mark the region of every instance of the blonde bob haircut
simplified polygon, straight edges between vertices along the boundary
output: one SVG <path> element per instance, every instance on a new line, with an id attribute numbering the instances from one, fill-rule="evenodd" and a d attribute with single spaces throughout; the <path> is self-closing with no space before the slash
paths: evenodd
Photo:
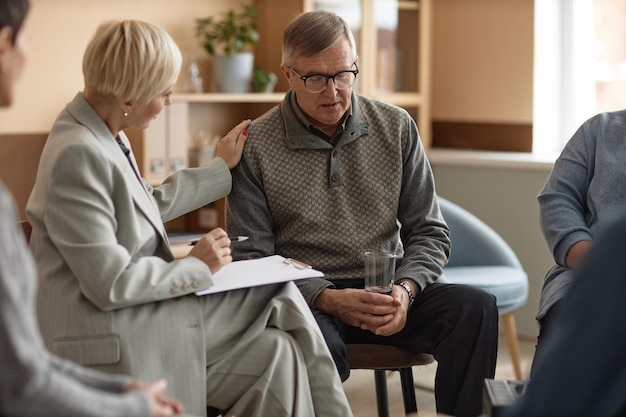
<path id="1" fill-rule="evenodd" d="M 136 20 L 106 21 L 99 26 L 84 53 L 82 66 L 85 86 L 91 93 L 104 97 L 114 97 L 141 107 L 175 84 L 183 62 L 180 50 L 169 34 L 161 28 L 146 22 Z"/>

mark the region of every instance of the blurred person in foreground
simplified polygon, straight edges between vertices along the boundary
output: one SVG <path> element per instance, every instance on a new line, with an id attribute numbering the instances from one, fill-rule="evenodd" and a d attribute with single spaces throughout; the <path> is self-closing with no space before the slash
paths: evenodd
<path id="1" fill-rule="evenodd" d="M 626 285 L 626 219 L 623 208 L 617 221 L 613 215 L 596 233 L 593 246 L 587 254 L 585 264 L 574 272 L 574 280 L 558 314 L 554 318 L 554 331 L 545 336 L 544 348 L 536 353 L 533 378 L 529 382 L 525 393 L 518 402 L 502 413 L 502 417 L 541 417 L 545 416 L 590 417 L 609 417 L 626 416 L 626 303 L 624 297 Z"/>
<path id="2" fill-rule="evenodd" d="M 35 303 L 38 279 L 35 266 L 17 219 L 14 201 L 0 180 L 0 368 L 2 372 L 0 379 L 0 415 L 15 417 L 165 417 L 179 414 L 183 410 L 180 403 L 165 396 L 166 382 L 160 379 L 148 384 L 127 377 L 107 374 L 85 368 L 51 354 L 45 349 L 36 318 Z M 29 7 L 29 0 L 0 0 L 0 107 L 7 107 L 12 104 L 14 84 L 21 74 L 24 66 L 28 32 L 27 18 Z"/>
<path id="3" fill-rule="evenodd" d="M 149 379 L 159 374 L 168 379 L 170 393 L 181 400 L 188 412 L 204 416 L 207 405 L 221 410 L 224 415 L 276 417 L 351 416 L 348 402 L 321 334 L 308 307 L 293 282 L 200 296 L 194 292 L 212 286 L 216 272 L 231 262 L 231 242 L 223 229 L 217 228 L 205 235 L 184 258 L 174 260 L 163 223 L 203 206 L 231 192 L 231 169 L 239 163 L 249 121 L 242 121 L 218 143 L 216 158 L 204 167 L 178 170 L 155 188 L 141 178 L 124 128 L 146 129 L 170 101 L 170 95 L 181 68 L 182 55 L 170 36 L 157 26 L 134 19 L 102 23 L 87 46 L 83 60 L 84 87 L 59 115 L 51 130 L 40 161 L 36 181 L 25 211 L 33 227 L 31 246 L 41 277 L 38 309 L 44 340 L 51 351 L 81 364 L 114 373 L 126 373 Z"/>
<path id="4" fill-rule="evenodd" d="M 228 198 L 228 227 L 230 232 L 254 236 L 254 242 L 243 242 L 234 248 L 234 258 L 239 259 L 278 254 L 305 262 L 324 272 L 326 277 L 297 281 L 322 330 L 342 380 L 347 380 L 350 370 L 346 358 L 346 343 L 390 344 L 412 351 L 432 353 L 438 363 L 435 385 L 436 406 L 439 412 L 461 417 L 478 415 L 481 410 L 482 379 L 494 376 L 497 350 L 498 315 L 494 296 L 468 286 L 436 283 L 447 261 L 450 249 L 449 230 L 440 212 L 433 176 L 414 121 L 404 109 L 354 93 L 353 86 L 360 69 L 353 35 L 345 21 L 335 14 L 324 10 L 301 14 L 288 24 L 283 35 L 282 72 L 291 87 L 280 104 L 252 123 L 241 163 L 233 170 L 233 191 Z M 392 296 L 364 291 L 363 252 L 372 249 L 385 250 L 399 255 Z"/>

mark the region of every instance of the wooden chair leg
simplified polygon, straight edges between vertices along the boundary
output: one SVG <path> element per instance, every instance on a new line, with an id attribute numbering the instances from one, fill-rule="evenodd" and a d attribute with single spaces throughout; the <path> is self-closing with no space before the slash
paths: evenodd
<path id="1" fill-rule="evenodd" d="M 522 376 L 520 354 L 518 337 L 517 334 L 515 318 L 512 312 L 501 315 L 502 324 L 504 328 L 507 341 L 512 362 L 513 363 L 515 376 L 517 380 L 521 380 Z"/>
<path id="2" fill-rule="evenodd" d="M 377 402 L 378 417 L 389 417 L 388 398 L 387 386 L 386 379 L 385 370 L 374 369 L 375 377 L 375 382 Z"/>
<path id="3" fill-rule="evenodd" d="M 399 370 L 401 381 L 403 395 L 405 414 L 409 415 L 408 414 L 417 412 L 417 403 L 413 375 L 412 368 L 408 367 L 409 368 L 402 368 Z"/>

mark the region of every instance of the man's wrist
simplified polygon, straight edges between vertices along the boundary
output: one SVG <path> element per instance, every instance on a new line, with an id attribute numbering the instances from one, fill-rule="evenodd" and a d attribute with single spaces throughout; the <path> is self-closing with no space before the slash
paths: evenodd
<path id="1" fill-rule="evenodd" d="M 413 289 L 413 285 L 407 282 L 407 280 L 400 280 L 396 282 L 395 281 L 395 285 L 401 286 L 407 293 L 409 298 L 409 308 L 411 307 L 415 300 L 415 292 Z"/>
<path id="2" fill-rule="evenodd" d="M 331 312 L 332 308 L 332 299 L 334 287 L 327 287 L 322 289 L 318 295 L 315 298 L 312 303 L 312 307 L 313 307 L 327 314 Z"/>

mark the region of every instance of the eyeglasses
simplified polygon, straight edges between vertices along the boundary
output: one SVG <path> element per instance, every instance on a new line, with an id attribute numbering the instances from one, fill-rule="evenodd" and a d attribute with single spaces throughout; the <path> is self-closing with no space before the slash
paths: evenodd
<path id="1" fill-rule="evenodd" d="M 353 86 L 355 82 L 356 77 L 359 72 L 358 67 L 355 62 L 354 66 L 357 68 L 354 70 L 347 70 L 341 71 L 333 75 L 315 74 L 304 76 L 300 74 L 292 67 L 288 66 L 304 83 L 306 90 L 312 93 L 319 93 L 325 90 L 329 79 L 332 79 L 336 89 L 339 90 L 344 90 Z"/>

